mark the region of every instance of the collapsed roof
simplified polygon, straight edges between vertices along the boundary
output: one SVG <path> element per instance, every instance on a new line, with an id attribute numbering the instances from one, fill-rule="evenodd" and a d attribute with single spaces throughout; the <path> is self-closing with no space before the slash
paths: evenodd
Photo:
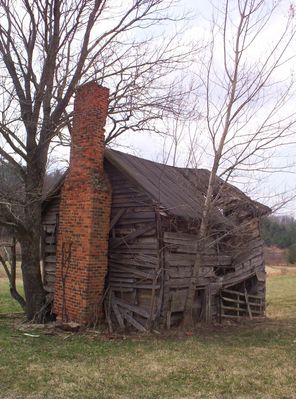
<path id="1" fill-rule="evenodd" d="M 206 192 L 210 174 L 209 170 L 203 169 L 181 168 L 162 164 L 110 149 L 105 149 L 105 160 L 109 162 L 137 186 L 146 192 L 154 202 L 160 206 L 170 214 L 188 219 L 201 219 Z M 244 211 L 244 216 L 259 217 L 270 213 L 270 208 L 258 202 L 251 199 L 236 187 L 218 178 L 215 190 L 215 196 L 216 200 L 211 219 L 219 223 L 229 224 L 229 219 L 227 216 L 233 212 Z M 46 197 L 45 202 L 57 195 L 63 183 L 66 173 Z"/>

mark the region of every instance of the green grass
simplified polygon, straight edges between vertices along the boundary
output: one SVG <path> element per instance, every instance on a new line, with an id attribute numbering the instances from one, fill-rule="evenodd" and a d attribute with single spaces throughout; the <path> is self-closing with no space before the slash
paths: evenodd
<path id="1" fill-rule="evenodd" d="M 5 280 L 0 278 L 0 315 L 4 313 L 10 313 L 21 312 L 22 310 L 20 305 L 14 300 L 12 300 L 9 290 L 8 282 Z M 19 282 L 18 286 L 19 294 L 23 295 L 23 291 L 22 286 Z"/>
<path id="2" fill-rule="evenodd" d="M 260 322 L 235 326 L 217 327 L 211 331 L 198 333 L 191 337 L 168 337 L 142 336 L 126 339 L 110 339 L 94 333 L 83 336 L 47 335 L 45 330 L 34 330 L 30 332 L 40 337 L 32 337 L 24 335 L 19 317 L 0 316 L 0 399 L 7 399 L 49 399 L 152 398 L 184 398 L 221 399 L 225 398 L 246 399 L 291 399 L 296 397 L 296 275 L 271 277 L 268 281 L 268 319 Z M 1 309 L 4 302 L 5 313 L 10 309 L 9 300 L 0 285 Z"/>

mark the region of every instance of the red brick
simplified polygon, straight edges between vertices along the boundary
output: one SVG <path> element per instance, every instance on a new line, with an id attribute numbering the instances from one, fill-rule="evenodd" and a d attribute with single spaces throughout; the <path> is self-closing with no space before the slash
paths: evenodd
<path id="1" fill-rule="evenodd" d="M 111 202 L 111 188 L 103 169 L 104 153 L 104 128 L 106 120 L 108 107 L 108 89 L 98 86 L 95 82 L 78 87 L 74 107 L 74 117 L 69 171 L 63 186 L 61 196 L 57 248 L 57 259 L 55 285 L 54 311 L 58 319 L 66 321 L 75 321 L 81 324 L 88 324 L 93 323 L 101 312 L 101 305 L 108 264 L 107 257 Z"/>

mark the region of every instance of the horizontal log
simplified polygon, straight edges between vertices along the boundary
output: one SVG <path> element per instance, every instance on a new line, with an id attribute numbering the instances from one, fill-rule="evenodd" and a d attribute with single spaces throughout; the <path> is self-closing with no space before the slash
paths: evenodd
<path id="1" fill-rule="evenodd" d="M 117 203 L 113 203 L 112 206 L 113 211 L 115 211 L 117 209 L 124 208 L 137 207 L 137 206 L 141 207 L 146 204 L 147 204 L 147 201 L 143 199 L 144 200 L 132 201 L 128 202 L 130 203 L 123 203 L 119 202 Z"/>
<path id="2" fill-rule="evenodd" d="M 55 233 L 56 227 L 55 223 L 54 225 L 44 225 L 44 230 L 45 232 L 50 234 Z"/>
<path id="3" fill-rule="evenodd" d="M 159 258 L 157 256 L 153 256 L 144 254 L 128 255 L 130 254 L 118 254 L 110 252 L 108 257 L 112 260 L 116 261 L 116 263 L 137 265 L 145 267 L 157 267 L 159 262 Z"/>
<path id="4" fill-rule="evenodd" d="M 233 294 L 238 296 L 242 296 L 245 297 L 245 293 L 229 289 L 223 289 L 222 292 L 222 296 L 225 293 Z"/>
<path id="5" fill-rule="evenodd" d="M 195 259 L 196 259 L 196 255 L 194 253 L 193 255 L 189 254 L 176 254 L 165 251 L 165 264 L 169 266 L 190 266 L 194 265 Z"/>
<path id="6" fill-rule="evenodd" d="M 119 238 L 121 238 L 131 233 L 139 226 L 143 226 L 143 223 L 139 224 L 131 224 L 123 226 L 115 226 L 117 227 L 113 229 L 114 234 L 115 233 L 114 237 Z M 145 232 L 141 235 L 141 239 L 146 238 L 157 238 L 156 231 L 154 228 L 150 230 L 146 232 Z M 148 222 L 151 223 L 151 221 Z"/>
<path id="7" fill-rule="evenodd" d="M 153 273 L 154 270 L 158 270 L 158 265 L 153 264 L 146 262 L 148 263 L 141 263 L 132 259 L 129 260 L 125 259 L 122 261 L 111 259 L 109 259 L 109 264 L 113 269 L 113 267 L 117 268 L 116 267 L 120 268 L 121 267 L 126 267 L 128 268 L 133 267 L 138 269 L 136 270 L 140 270 L 149 273 Z M 150 270 L 149 272 L 147 271 Z"/>
<path id="8" fill-rule="evenodd" d="M 129 245 L 131 246 L 125 247 L 117 248 L 111 251 L 115 254 L 134 255 L 141 253 L 144 255 L 151 255 L 151 256 L 157 253 L 157 248 L 149 247 L 148 248 L 149 244 L 145 244 L 147 245 L 141 247 L 140 245 L 138 246 L 134 245 L 136 246 Z"/>
<path id="9" fill-rule="evenodd" d="M 122 216 L 122 220 L 137 219 L 149 219 L 153 221 L 155 220 L 155 213 L 153 210 L 151 211 L 140 212 L 132 211 L 128 209 L 126 213 Z"/>
<path id="10" fill-rule="evenodd" d="M 44 248 L 44 253 L 47 254 L 55 254 L 56 252 L 56 246 L 54 245 L 45 245 Z"/>
<path id="11" fill-rule="evenodd" d="M 134 275 L 141 278 L 150 279 L 154 279 L 156 275 L 156 273 L 154 272 L 146 272 L 133 267 L 129 267 L 125 266 L 112 262 L 109 261 L 109 269 L 111 273 L 124 272 L 126 272 L 132 275 Z"/>
<path id="12" fill-rule="evenodd" d="M 241 296 L 245 297 L 245 293 L 244 293 L 237 291 L 229 289 L 223 289 L 222 292 L 222 296 L 224 293 L 228 293 Z M 249 294 L 248 292 L 248 296 L 249 298 L 258 299 L 262 299 L 265 298 L 261 295 Z"/>
<path id="13" fill-rule="evenodd" d="M 56 269 L 56 265 L 53 263 L 45 263 L 44 265 L 44 269 L 45 273 L 51 273 L 49 272 L 55 273 Z"/>
<path id="14" fill-rule="evenodd" d="M 238 311 L 236 312 L 246 313 L 248 312 L 247 308 L 238 307 L 232 306 L 227 306 L 222 304 L 221 307 L 221 309 L 225 310 Z"/>
<path id="15" fill-rule="evenodd" d="M 44 240 L 46 244 L 50 244 L 52 245 L 56 244 L 56 238 L 55 234 L 49 234 L 51 235 L 46 235 L 46 238 L 45 236 Z"/>
<path id="16" fill-rule="evenodd" d="M 145 203 L 147 200 L 147 196 L 140 193 L 138 193 L 134 192 L 132 196 L 129 194 L 121 194 L 113 195 L 112 200 L 112 207 L 116 204 L 130 204 L 136 202 L 136 203 L 141 202 L 145 204 Z"/>
<path id="17" fill-rule="evenodd" d="M 123 315 L 124 318 L 138 330 L 142 332 L 147 332 L 146 328 L 140 323 L 131 316 L 126 312 Z"/>
<path id="18" fill-rule="evenodd" d="M 135 230 L 124 237 L 120 238 L 110 239 L 109 242 L 109 246 L 110 250 L 114 249 L 122 245 L 126 245 L 128 246 L 131 244 L 128 244 L 146 232 L 153 229 L 155 225 L 154 224 L 149 224 Z M 134 246 L 137 245 L 150 245 L 156 248 L 157 248 L 157 243 L 144 243 L 138 242 L 137 244 L 133 244 Z"/>
<path id="19" fill-rule="evenodd" d="M 164 232 L 163 237 L 163 241 L 166 243 L 188 245 L 196 245 L 197 240 L 197 236 L 196 235 L 180 233 Z"/>
<path id="20" fill-rule="evenodd" d="M 166 274 L 171 278 L 187 278 L 192 276 L 192 267 L 188 268 L 190 267 L 174 268 L 171 267 L 166 269 Z"/>
<path id="21" fill-rule="evenodd" d="M 247 308 L 235 307 L 233 307 L 221 305 L 221 309 L 224 311 L 230 311 L 242 313 L 248 315 L 249 315 L 248 310 Z M 261 315 L 265 312 L 261 311 L 255 310 L 251 308 L 251 311 L 252 315 Z M 242 316 L 241 314 L 240 316 Z"/>
<path id="22" fill-rule="evenodd" d="M 125 288 L 142 289 L 159 289 L 160 287 L 160 285 L 159 284 L 153 285 L 155 284 L 149 284 L 127 283 L 109 282 L 110 287 L 116 289 L 114 290 L 122 288 L 121 287 Z"/>
<path id="23" fill-rule="evenodd" d="M 126 278 L 122 276 L 115 275 L 112 273 L 110 273 L 108 279 L 109 283 L 112 284 L 113 282 L 122 284 L 126 284 L 130 283 L 131 284 L 135 282 L 136 280 L 133 278 Z"/>
<path id="24" fill-rule="evenodd" d="M 232 298 L 228 298 L 228 297 L 223 296 L 221 297 L 224 301 L 234 303 L 245 304 L 247 303 L 243 300 L 236 299 Z"/>
<path id="25" fill-rule="evenodd" d="M 43 221 L 43 224 L 56 224 L 57 222 L 57 215 L 55 214 L 46 214 L 42 221 Z"/>
<path id="26" fill-rule="evenodd" d="M 179 254 L 169 253 L 165 252 L 165 262 L 170 266 L 193 266 L 195 262 L 196 258 L 196 254 Z M 218 256 L 206 255 L 202 257 L 202 266 L 205 267 L 232 267 L 232 260 L 231 256 Z"/>
<path id="27" fill-rule="evenodd" d="M 47 283 L 54 283 L 55 281 L 55 274 L 53 274 L 53 275 L 48 273 L 45 275 L 45 279 Z"/>
<path id="28" fill-rule="evenodd" d="M 154 220 L 150 218 L 149 219 L 145 219 L 135 218 L 130 217 L 129 219 L 119 219 L 119 220 L 116 225 L 116 229 L 120 228 L 122 226 L 131 226 L 146 223 L 150 223 L 154 222 Z"/>
<path id="29" fill-rule="evenodd" d="M 195 245 L 190 246 L 186 245 L 168 244 L 165 245 L 166 250 L 167 250 L 172 253 L 183 254 L 196 254 L 197 252 L 197 246 Z"/>
<path id="30" fill-rule="evenodd" d="M 50 263 L 56 263 L 56 256 L 54 255 L 49 255 L 51 256 L 46 256 L 45 258 L 45 262 Z"/>
<path id="31" fill-rule="evenodd" d="M 52 284 L 45 284 L 44 287 L 43 287 L 46 292 L 54 292 L 54 285 Z"/>
<path id="32" fill-rule="evenodd" d="M 146 310 L 138 306 L 133 305 L 121 300 L 118 298 L 114 297 L 114 300 L 117 305 L 140 315 L 146 318 L 149 318 L 150 315 L 149 314 Z"/>

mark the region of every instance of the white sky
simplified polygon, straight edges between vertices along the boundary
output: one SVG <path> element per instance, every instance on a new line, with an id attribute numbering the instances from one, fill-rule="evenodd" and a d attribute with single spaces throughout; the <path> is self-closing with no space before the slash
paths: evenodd
<path id="1" fill-rule="evenodd" d="M 296 194 L 295 164 L 296 162 L 296 144 L 291 144 L 285 147 L 281 147 L 270 153 L 269 166 L 285 170 L 279 171 L 269 174 L 265 173 L 255 174 L 250 174 L 248 178 L 240 179 L 239 185 L 253 197 L 272 206 L 279 202 L 282 202 Z M 184 0 L 179 4 L 186 8 L 190 8 L 196 16 L 189 26 L 188 31 L 184 40 L 191 39 L 197 39 L 208 36 L 209 32 L 209 25 L 213 9 L 210 1 L 206 0 L 201 1 L 193 0 Z M 163 140 L 154 136 L 134 135 L 127 135 L 121 138 L 119 143 L 133 148 L 133 152 L 137 155 L 150 159 L 160 161 L 163 157 Z M 253 60 L 256 62 L 267 48 L 272 45 L 277 38 L 282 25 L 285 21 L 289 11 L 290 1 L 283 1 L 282 7 L 274 18 L 262 37 L 260 43 L 256 43 L 249 52 L 250 64 Z M 290 77 L 292 73 L 296 68 L 296 61 L 292 60 L 273 77 L 277 79 L 283 80 L 283 77 Z M 280 212 L 290 214 L 296 216 L 296 201 L 294 200 L 289 202 Z M 182 162 L 182 158 L 186 158 L 186 133 L 182 139 L 182 144 L 183 152 L 179 151 L 179 162 Z M 200 160 L 200 167 L 210 167 L 209 158 L 205 152 Z M 290 101 L 285 105 L 285 110 L 294 109 L 296 103 Z M 296 53 L 296 47 L 291 45 L 289 56 L 293 57 Z M 215 6 L 224 3 L 218 0 L 211 1 Z M 190 128 L 193 131 L 196 127 L 193 122 Z M 168 142 L 166 142 L 167 149 L 171 147 Z M 293 141 L 296 142 L 296 133 Z M 219 53 L 216 58 L 219 59 Z M 241 184 L 245 181 L 245 185 Z"/>
<path id="2" fill-rule="evenodd" d="M 240 177 L 239 181 L 233 182 L 256 199 L 273 206 L 278 202 L 282 202 L 296 194 L 296 181 L 295 177 L 296 167 L 296 144 L 276 148 L 270 155 L 267 165 L 280 169 L 275 173 L 270 174 L 264 173 L 250 173 L 249 176 Z M 164 138 L 143 134 L 127 133 L 120 138 L 117 143 L 122 146 L 120 149 L 148 159 L 163 161 L 172 146 L 167 138 L 165 143 Z M 209 37 L 210 22 L 214 7 L 222 4 L 223 0 L 201 0 L 183 0 L 178 3 L 180 10 L 191 9 L 195 16 L 188 24 L 188 29 L 184 36 L 184 43 L 188 40 L 199 40 Z M 198 160 L 198 167 L 211 167 L 210 147 L 207 141 L 200 133 L 206 127 L 199 120 L 197 124 L 193 122 L 185 127 L 178 150 L 177 159 L 180 164 L 184 164 L 187 157 L 188 140 L 189 134 L 197 133 L 200 154 L 197 154 Z M 290 0 L 283 0 L 281 8 L 264 33 L 260 42 L 253 46 L 248 54 L 250 62 L 259 60 L 262 54 L 278 37 L 279 31 L 289 12 Z M 296 70 L 296 60 L 291 60 L 287 65 L 279 70 L 273 79 L 281 79 L 291 76 L 293 70 Z M 296 216 L 296 200 L 291 200 L 280 212 Z M 221 64 L 221 54 L 215 52 L 217 71 Z M 291 101 L 285 105 L 285 110 L 294 109 L 296 103 Z M 296 45 L 291 46 L 289 54 L 292 58 L 296 53 Z M 264 108 L 258 116 L 258 121 L 263 117 Z M 257 120 L 251 122 L 256 125 Z M 296 143 L 296 133 L 294 141 Z M 165 152 L 163 148 L 165 144 Z"/>

